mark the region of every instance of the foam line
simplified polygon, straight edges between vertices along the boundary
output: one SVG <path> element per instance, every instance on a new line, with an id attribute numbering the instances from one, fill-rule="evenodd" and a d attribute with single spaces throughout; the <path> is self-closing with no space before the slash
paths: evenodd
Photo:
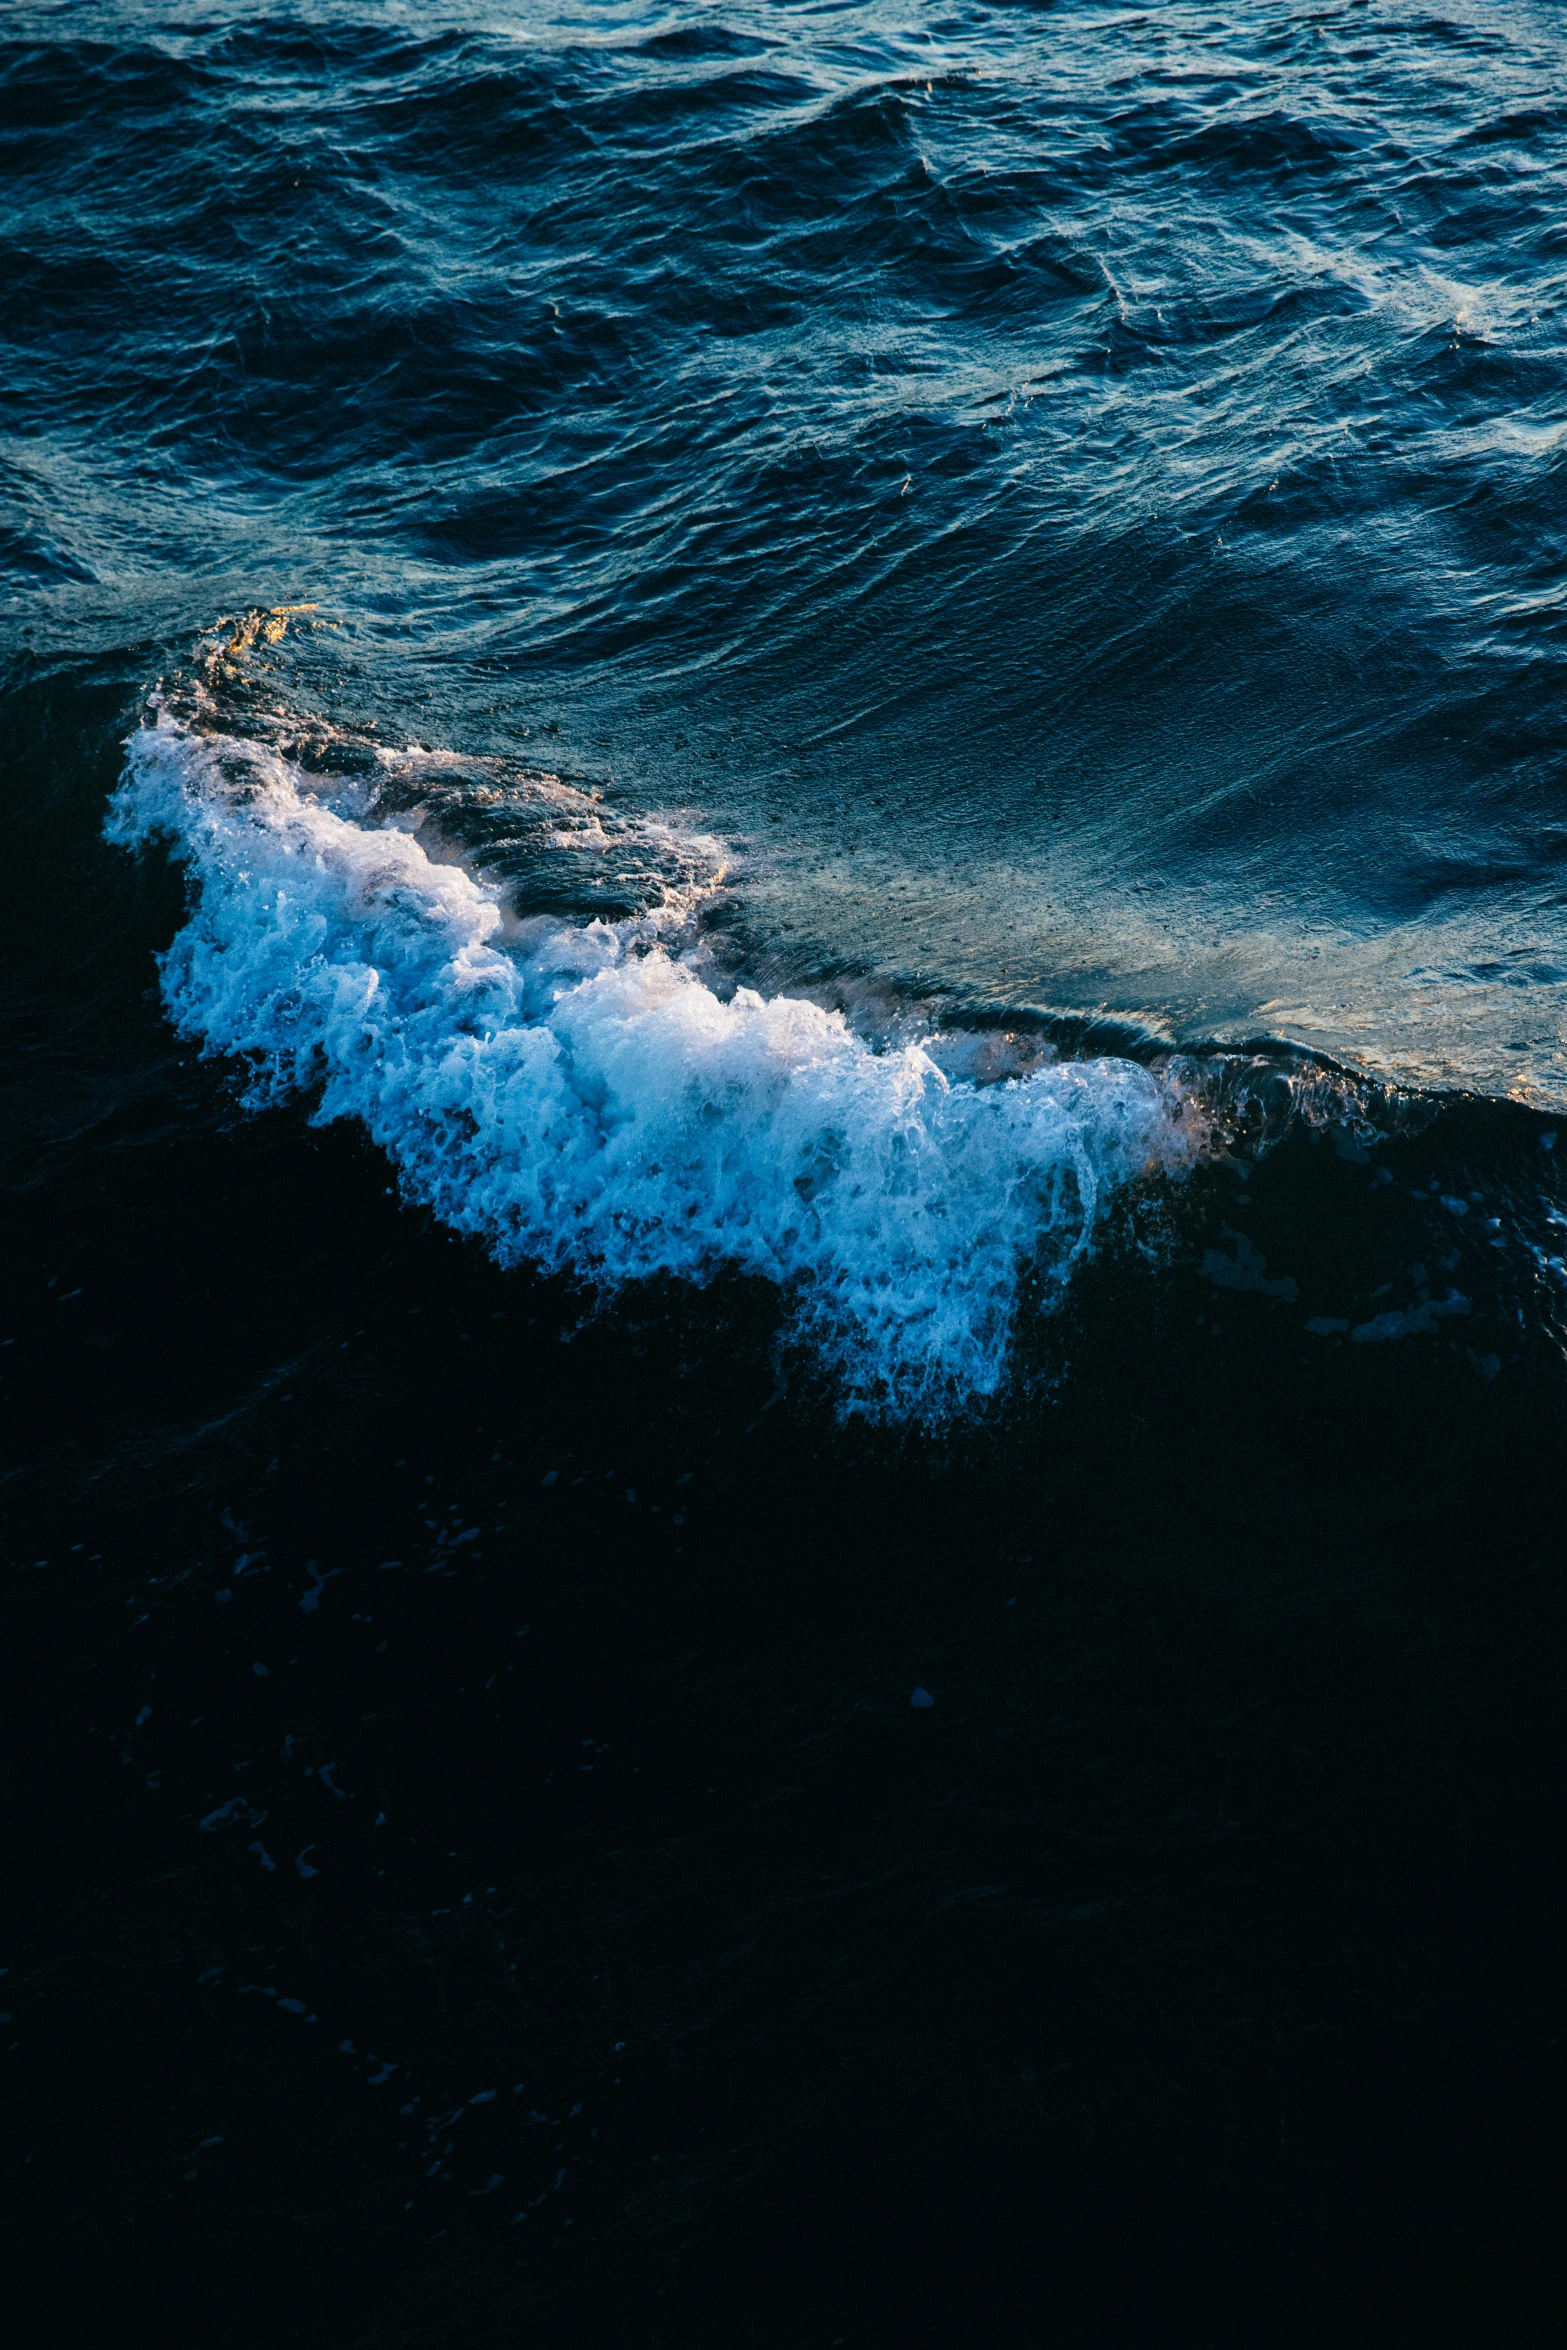
<path id="1" fill-rule="evenodd" d="M 919 1044 L 877 1052 L 834 1011 L 741 988 L 726 1001 L 646 922 L 517 922 L 498 886 L 458 864 L 434 862 L 411 831 L 367 821 L 364 799 L 323 797 L 283 756 L 263 746 L 199 736 L 167 718 L 133 736 L 108 832 L 127 847 L 165 835 L 191 875 L 191 911 L 161 965 L 166 1005 L 181 1033 L 249 1064 L 252 1103 L 317 1092 L 316 1119 L 356 1118 L 396 1164 L 404 1191 L 511 1263 L 524 1259 L 610 1287 L 661 1273 L 703 1282 L 725 1265 L 768 1278 L 785 1294 L 791 1334 L 810 1341 L 836 1374 L 844 1404 L 878 1417 L 933 1417 L 995 1394 L 1005 1380 L 1021 1275 L 1030 1266 L 1058 1284 L 1090 1242 L 1109 1196 L 1156 1165 L 1185 1156 L 1174 1089 L 1141 1066 L 1118 1058 L 1052 1066 L 988 1087 L 949 1078 Z"/>

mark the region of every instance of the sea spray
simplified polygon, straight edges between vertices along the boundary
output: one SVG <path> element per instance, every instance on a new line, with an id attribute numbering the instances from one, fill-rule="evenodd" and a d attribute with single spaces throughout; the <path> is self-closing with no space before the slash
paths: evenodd
<path id="1" fill-rule="evenodd" d="M 1004 1382 L 1023 1272 L 1057 1288 L 1087 1247 L 1112 1195 L 1189 1151 L 1175 1087 L 1125 1058 L 1054 1064 L 994 1085 L 951 1079 L 918 1042 L 877 1051 L 835 1010 L 742 987 L 726 1000 L 654 917 L 615 922 L 517 918 L 498 883 L 466 865 L 435 860 L 404 822 L 378 822 L 361 787 L 325 793 L 275 748 L 198 734 L 167 717 L 135 734 L 108 829 L 126 847 L 166 836 L 193 882 L 189 916 L 161 963 L 165 1003 L 181 1033 L 246 1064 L 252 1104 L 311 1094 L 316 1120 L 356 1119 L 396 1164 L 403 1189 L 457 1229 L 483 1237 L 503 1262 L 527 1261 L 610 1288 L 658 1274 L 702 1283 L 724 1267 L 767 1278 L 784 1294 L 791 1336 L 811 1343 L 835 1378 L 844 1410 L 924 1419 L 992 1397 Z"/>

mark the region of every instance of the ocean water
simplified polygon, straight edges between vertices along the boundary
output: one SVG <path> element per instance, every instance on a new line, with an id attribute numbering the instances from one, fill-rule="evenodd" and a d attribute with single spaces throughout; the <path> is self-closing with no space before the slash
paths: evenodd
<path id="1" fill-rule="evenodd" d="M 432 2342 L 1165 2344 L 1547 2338 L 1561 2181 L 1563 1974 L 1560 1456 L 1567 1326 L 1565 35 L 1548 7 L 979 5 L 212 6 L 16 2 L 0 25 L 0 694 L 6 717 L 6 1541 L 17 1903 L 0 1999 L 41 2325 L 85 2277 L 166 2341 Z"/>

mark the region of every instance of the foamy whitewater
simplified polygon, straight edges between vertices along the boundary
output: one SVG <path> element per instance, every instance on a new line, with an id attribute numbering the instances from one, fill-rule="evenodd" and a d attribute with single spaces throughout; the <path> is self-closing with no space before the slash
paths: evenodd
<path id="1" fill-rule="evenodd" d="M 787 1336 L 808 1341 L 835 1375 L 844 1408 L 879 1417 L 933 1417 L 994 1395 L 1005 1379 L 1022 1280 L 1058 1290 L 1117 1190 L 1188 1155 L 1175 1087 L 1126 1059 L 1059 1064 L 988 1086 L 949 1076 L 922 1044 L 876 1051 L 834 1010 L 741 988 L 726 1001 L 654 921 L 518 921 L 497 882 L 428 853 L 405 820 L 378 821 L 363 788 L 328 792 L 273 748 L 195 733 L 167 715 L 130 739 L 127 774 L 109 810 L 109 837 L 128 847 L 166 836 L 190 873 L 192 910 L 161 965 L 166 1004 L 181 1033 L 251 1066 L 248 1099 L 256 1106 L 310 1091 L 317 1122 L 355 1118 L 395 1163 L 404 1192 L 511 1263 L 524 1260 L 610 1288 L 661 1274 L 701 1283 L 726 1266 L 776 1283 L 788 1302 Z"/>

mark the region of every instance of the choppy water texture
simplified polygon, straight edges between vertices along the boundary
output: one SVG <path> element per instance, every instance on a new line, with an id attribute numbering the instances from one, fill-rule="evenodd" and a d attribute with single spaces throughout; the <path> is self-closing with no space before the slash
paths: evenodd
<path id="1" fill-rule="evenodd" d="M 1401 1086 L 1474 1089 L 1550 1110 L 1563 1087 L 1559 611 L 1558 38 L 1552 18 L 1521 10 L 979 10 L 949 15 L 876 7 L 645 10 L 231 14 L 184 31 L 137 7 L 14 17 L 7 54 L 12 631 L 56 653 L 156 639 L 179 658 L 228 599 L 294 610 L 227 663 L 229 731 L 256 720 L 469 757 L 527 759 L 606 807 L 615 836 L 719 843 L 731 966 L 764 999 L 808 993 L 876 1030 L 1007 1020 L 1071 1040 L 1097 1020 L 1134 1046 L 1305 1045 Z M 517 867 L 511 802 L 467 790 L 463 848 L 521 915 L 561 908 L 559 881 Z M 995 1387 L 999 1271 L 957 1348 L 956 1390 Z M 847 1280 L 883 1286 L 882 1326 L 933 1310 L 898 1291 L 897 1247 L 870 1246 Z M 636 912 L 612 858 L 566 912 Z M 255 1044 L 267 1009 L 230 1007 L 212 1041 Z M 780 1162 L 777 1230 L 821 1169 Z M 860 1389 L 909 1384 L 885 1348 Z M 433 760 L 425 800 L 441 816 L 454 779 Z M 744 1084 L 730 1112 L 770 1152 Z M 583 1233 L 583 1269 L 616 1261 Z"/>
<path id="2" fill-rule="evenodd" d="M 445 2342 L 455 2277 L 472 2341 L 514 2338 L 513 2268 L 571 2346 L 967 2339 L 977 2273 L 1013 2279 L 980 2330 L 992 2342 L 1215 2343 L 1237 2243 L 1272 2245 L 1310 2345 L 1486 2298 L 1560 2159 L 1540 2084 L 1567 2043 L 1552 1839 L 1562 1808 L 1552 1482 L 1567 1324 L 1567 589 L 1567 28 L 1531 0 L 1206 6 L 836 4 L 159 6 L 14 2 L 0 20 L 0 685 L 6 724 L 4 1345 L 22 1712 L 35 1726 L 34 1946 L 2 1993 L 47 2112 L 61 2065 L 128 2083 L 111 2137 L 147 2160 L 71 2204 L 86 2126 L 31 2174 L 109 2257 L 136 2225 L 159 2306 L 186 2209 L 241 2143 L 251 2201 L 201 2207 L 211 2291 L 245 2211 L 283 2211 L 300 2147 L 317 2217 L 415 2318 L 295 2293 L 291 2340 Z M 1159 2210 L 1167 2253 L 1217 2228 L 1206 2286 L 1106 2301 L 1131 2212 Z M 330 2014 L 340 2075 L 230 2059 L 276 1968 L 300 1986 L 298 2046 Z M 137 2056 L 204 1983 L 206 2069 Z M 82 1835 L 110 1899 L 50 1879 Z M 1465 2163 L 1459 2145 L 1510 2149 L 1524 2193 Z M 1275 2308 L 1232 2338 L 1294 2340 Z"/>
<path id="3" fill-rule="evenodd" d="M 410 715 L 459 751 L 558 725 L 557 755 L 654 804 L 677 802 L 747 853 L 746 923 L 775 986 L 847 968 L 991 1003 L 1114 1012 L 1179 1039 L 1291 1037 L 1395 1076 L 1556 1103 L 1562 1086 L 1561 727 L 1561 35 L 1554 12 L 1513 4 L 1454 8 L 707 8 L 212 12 L 192 31 L 138 6 L 12 11 L 7 28 L 7 477 L 14 622 L 54 645 L 192 631 L 229 601 L 321 600 L 341 625 L 340 699 Z"/>

